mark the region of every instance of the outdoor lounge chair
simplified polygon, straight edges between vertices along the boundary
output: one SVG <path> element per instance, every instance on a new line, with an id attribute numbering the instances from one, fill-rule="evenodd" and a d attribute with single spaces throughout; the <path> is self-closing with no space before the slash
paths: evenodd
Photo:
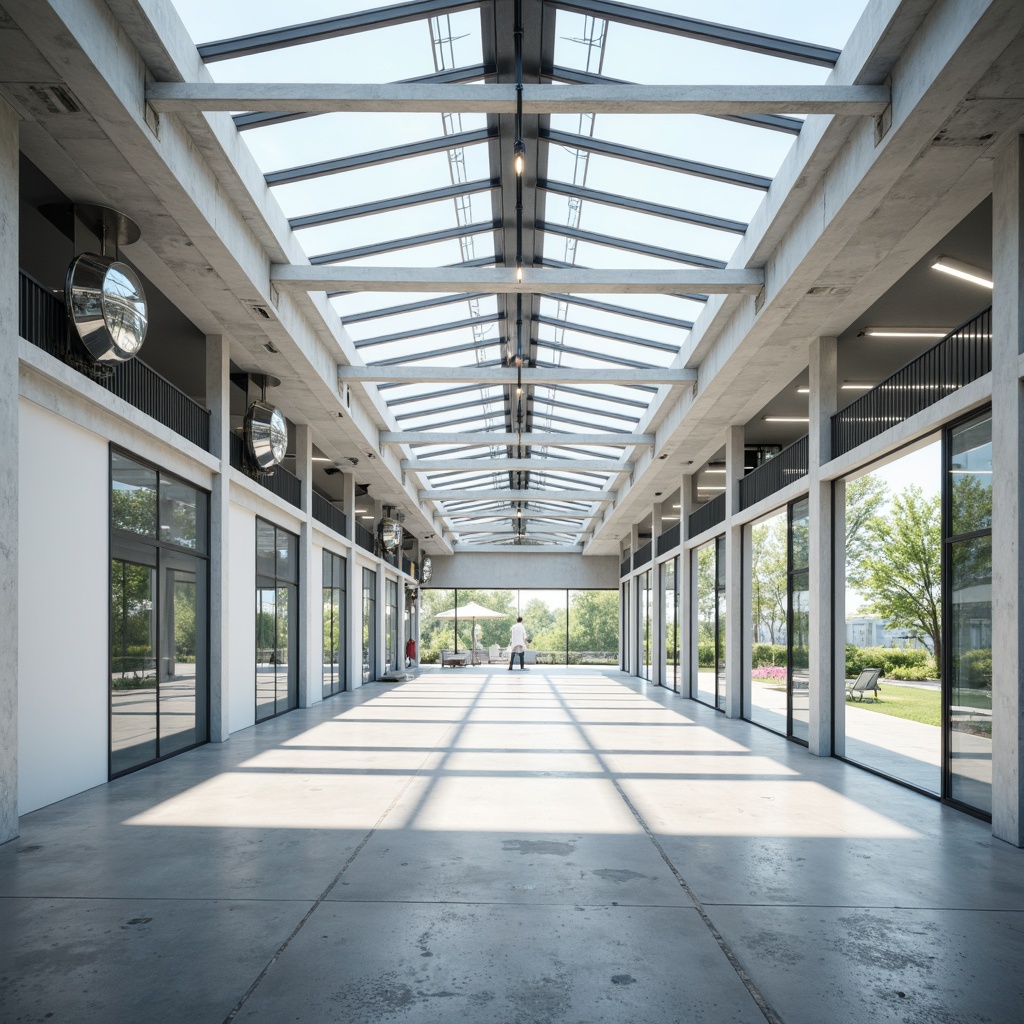
<path id="1" fill-rule="evenodd" d="M 878 700 L 880 689 L 878 679 L 881 672 L 881 668 L 867 668 L 860 673 L 856 680 L 846 681 L 846 699 L 863 700 L 866 694 L 870 691 L 874 700 Z"/>

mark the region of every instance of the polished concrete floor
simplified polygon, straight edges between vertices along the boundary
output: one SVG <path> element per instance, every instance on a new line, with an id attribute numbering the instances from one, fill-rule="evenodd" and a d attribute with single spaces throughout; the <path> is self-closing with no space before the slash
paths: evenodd
<path id="1" fill-rule="evenodd" d="M 491 1022 L 495 1024 L 712 1022 L 1006 1024 L 1024 1019 L 1024 853 L 992 839 L 986 824 L 837 760 L 816 758 L 774 734 L 610 670 L 543 670 L 522 673 L 492 668 L 428 671 L 411 683 L 370 686 L 280 718 L 24 817 L 21 838 L 0 848 L 0 1022 L 305 1022 Z"/>

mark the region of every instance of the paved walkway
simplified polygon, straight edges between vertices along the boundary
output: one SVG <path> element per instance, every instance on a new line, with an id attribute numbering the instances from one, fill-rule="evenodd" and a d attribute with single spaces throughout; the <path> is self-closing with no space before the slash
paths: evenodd
<path id="1" fill-rule="evenodd" d="M 1018 1021 L 1024 1004 L 1024 852 L 991 840 L 988 825 L 835 759 L 818 759 L 771 733 L 609 670 L 542 670 L 515 675 L 497 668 L 424 673 L 413 683 L 371 686 L 280 718 L 24 817 L 22 837 L 0 848 L 0 1020 L 6 1022 L 222 1022 L 554 1024 L 781 1021 L 785 1024 Z"/>

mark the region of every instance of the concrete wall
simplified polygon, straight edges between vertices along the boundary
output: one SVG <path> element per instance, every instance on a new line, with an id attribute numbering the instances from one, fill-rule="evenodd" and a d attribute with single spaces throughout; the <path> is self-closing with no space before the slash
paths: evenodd
<path id="1" fill-rule="evenodd" d="M 433 588 L 453 587 L 507 589 L 531 588 L 544 589 L 617 589 L 619 581 L 619 561 L 613 556 L 582 557 L 576 554 L 533 553 L 517 551 L 507 553 L 457 554 L 453 556 L 432 556 L 433 575 L 429 585 Z"/>
<path id="2" fill-rule="evenodd" d="M 19 597 L 19 692 L 18 735 L 20 754 L 19 813 L 25 813 L 107 781 L 108 713 L 107 673 L 109 624 L 109 447 L 106 440 L 23 399 L 19 402 L 20 420 L 19 467 L 20 515 L 18 537 L 20 557 Z"/>

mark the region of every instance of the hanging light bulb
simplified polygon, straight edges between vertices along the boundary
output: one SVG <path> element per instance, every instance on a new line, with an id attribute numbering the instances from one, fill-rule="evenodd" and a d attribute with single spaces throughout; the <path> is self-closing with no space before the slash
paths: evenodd
<path id="1" fill-rule="evenodd" d="M 522 176 L 525 169 L 526 149 L 524 141 L 519 137 L 514 144 L 514 154 L 513 165 L 516 176 Z"/>

